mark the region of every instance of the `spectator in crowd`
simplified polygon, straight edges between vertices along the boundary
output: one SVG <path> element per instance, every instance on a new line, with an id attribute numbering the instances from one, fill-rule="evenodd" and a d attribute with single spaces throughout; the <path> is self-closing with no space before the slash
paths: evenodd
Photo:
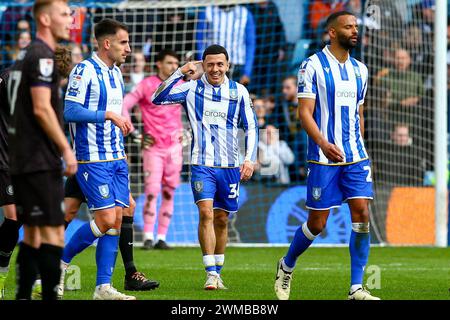
<path id="1" fill-rule="evenodd" d="M 373 151 L 374 167 L 375 178 L 380 183 L 387 185 L 419 186 L 423 185 L 424 173 L 426 169 L 426 156 L 414 142 L 410 134 L 410 126 L 405 123 L 396 123 L 391 133 L 390 140 L 384 142 L 380 142 Z"/>
<path id="2" fill-rule="evenodd" d="M 182 8 L 166 8 L 160 9 L 157 14 L 157 23 L 155 26 L 156 32 L 153 41 L 152 49 L 156 54 L 166 48 L 170 48 L 179 54 L 182 59 L 187 60 L 186 55 L 192 54 L 194 47 L 195 14 L 191 16 L 187 11 L 187 9 L 180 7 Z"/>
<path id="3" fill-rule="evenodd" d="M 130 92 L 134 90 L 139 83 L 145 78 L 145 72 L 146 62 L 144 54 L 142 51 L 136 50 L 138 51 L 133 52 L 132 57 L 132 66 L 131 70 L 129 74 L 129 80 L 130 81 L 125 84 L 126 88 L 126 92 Z"/>
<path id="4" fill-rule="evenodd" d="M 253 77 L 250 88 L 250 91 L 263 96 L 275 93 L 279 82 L 281 62 L 285 59 L 286 39 L 285 31 L 278 12 L 277 6 L 271 1 L 264 1 L 251 5 L 249 8 L 253 15 L 256 27 L 256 53 L 252 71 Z"/>
<path id="5" fill-rule="evenodd" d="M 1 42 L 3 46 L 7 45 L 11 46 L 13 41 L 17 38 L 17 32 L 22 31 L 18 29 L 18 22 L 23 20 L 27 21 L 29 27 L 31 20 L 32 22 L 31 5 L 25 0 L 17 0 L 15 5 L 8 7 L 4 12 L 2 16 L 2 20 L 0 22 L 0 36 Z M 30 32 L 32 30 L 26 30 Z"/>
<path id="6" fill-rule="evenodd" d="M 411 61 L 411 70 L 418 73 L 422 74 L 424 82 L 428 79 L 428 75 L 432 76 L 433 71 L 432 70 L 433 60 L 432 48 L 424 43 L 423 33 L 421 28 L 416 24 L 409 24 L 405 26 L 402 39 L 403 39 L 403 47 L 410 53 Z"/>
<path id="7" fill-rule="evenodd" d="M 313 30 L 313 31 L 317 30 L 320 24 L 323 24 L 323 22 L 328 16 L 334 12 L 340 11 L 344 10 L 345 6 L 345 1 L 341 0 L 312 0 L 309 7 L 310 26 Z"/>
<path id="8" fill-rule="evenodd" d="M 10 56 L 9 60 L 13 62 L 14 61 L 16 61 L 19 54 L 19 53 L 31 43 L 31 36 L 30 32 L 26 31 L 22 31 L 24 32 L 19 33 L 15 43 L 14 49 L 10 52 Z"/>
<path id="9" fill-rule="evenodd" d="M 305 180 L 306 176 L 306 167 L 307 145 L 307 134 L 301 127 L 297 114 L 298 101 L 297 92 L 297 77 L 292 75 L 285 78 L 282 83 L 283 100 L 281 104 L 282 108 L 282 120 L 279 124 L 281 139 L 287 141 L 289 145 L 294 151 L 296 162 L 290 171 L 291 179 L 295 181 Z"/>
<path id="10" fill-rule="evenodd" d="M 198 14 L 197 32 L 196 36 L 197 44 L 197 60 L 201 60 L 201 54 L 207 46 L 214 44 L 218 44 L 226 48 L 230 56 L 230 63 L 229 76 L 232 80 L 237 81 L 244 85 L 248 85 L 251 80 L 255 54 L 255 46 L 256 42 L 255 25 L 252 13 L 244 5 L 220 5 L 218 6 L 208 6 Z"/>
<path id="11" fill-rule="evenodd" d="M 411 62 L 411 58 L 409 52 L 404 49 L 400 48 L 395 51 L 394 60 L 394 68 L 384 69 L 380 71 L 376 77 L 379 81 L 377 83 L 386 93 L 388 113 L 390 114 L 390 119 L 396 121 L 406 121 L 408 123 L 412 124 L 414 118 L 417 118 L 417 113 L 420 102 L 425 93 L 423 81 L 421 75 L 415 72 L 410 70 Z"/>
<path id="12" fill-rule="evenodd" d="M 270 123 L 274 122 L 275 116 L 276 118 L 275 107 L 276 103 L 275 102 L 275 98 L 273 95 L 269 95 L 269 96 L 264 97 L 264 101 L 266 116 L 267 121 Z"/>
<path id="13" fill-rule="evenodd" d="M 265 129 L 266 125 L 266 111 L 264 103 L 264 99 L 257 97 L 256 97 L 252 99 L 253 106 L 258 121 L 258 125 L 259 129 Z"/>
<path id="14" fill-rule="evenodd" d="M 294 154 L 285 141 L 279 139 L 278 129 L 272 125 L 267 125 L 265 131 L 261 130 L 260 140 L 258 144 L 259 161 L 259 175 L 264 179 L 280 184 L 290 184 L 290 179 L 288 167 L 294 162 Z"/>
<path id="15" fill-rule="evenodd" d="M 73 19 L 72 27 L 70 31 L 70 41 L 80 46 L 84 55 L 88 56 L 90 52 L 91 40 L 91 34 L 92 24 L 91 22 L 93 14 L 96 10 L 94 8 L 90 9 L 82 6 L 78 6 L 73 9 Z"/>

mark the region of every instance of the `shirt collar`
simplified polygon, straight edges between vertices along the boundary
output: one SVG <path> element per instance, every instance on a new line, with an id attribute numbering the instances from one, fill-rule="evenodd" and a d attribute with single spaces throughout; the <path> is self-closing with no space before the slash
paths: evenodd
<path id="1" fill-rule="evenodd" d="M 103 60 L 99 58 L 96 52 L 93 53 L 93 58 L 101 67 L 102 68 L 106 68 L 108 70 L 113 70 L 115 66 L 114 64 L 112 67 L 109 67 Z"/>
<path id="2" fill-rule="evenodd" d="M 339 62 L 339 61 L 331 52 L 328 47 L 330 46 L 326 45 L 322 51 L 333 60 L 337 63 L 340 64 L 345 64 L 349 61 L 350 57 L 350 54 L 348 54 L 347 60 L 343 63 Z"/>

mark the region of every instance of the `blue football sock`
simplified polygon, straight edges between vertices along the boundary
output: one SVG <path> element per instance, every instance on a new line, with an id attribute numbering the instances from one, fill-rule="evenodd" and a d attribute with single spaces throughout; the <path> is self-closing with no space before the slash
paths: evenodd
<path id="1" fill-rule="evenodd" d="M 294 268 L 296 263 L 297 258 L 308 248 L 316 237 L 310 232 L 307 226 L 306 221 L 302 226 L 298 228 L 296 232 L 293 240 L 291 243 L 287 253 L 284 258 L 284 262 L 286 266 L 290 268 Z"/>
<path id="2" fill-rule="evenodd" d="M 83 225 L 74 233 L 69 242 L 65 247 L 63 251 L 62 260 L 66 263 L 70 263 L 74 256 L 76 255 L 92 244 L 98 236 L 102 236 L 99 230 L 96 236 L 93 231 L 92 226 L 93 222 L 90 223 L 86 223 Z"/>
<path id="3" fill-rule="evenodd" d="M 367 232 L 356 232 L 352 229 L 350 240 L 349 248 L 351 260 L 351 285 L 359 284 L 363 284 L 364 269 L 368 261 L 369 252 L 370 246 L 370 234 Z"/>
<path id="4" fill-rule="evenodd" d="M 118 252 L 119 235 L 114 235 L 106 234 L 101 238 L 99 239 L 96 250 L 97 276 L 96 285 L 106 284 L 110 284 Z"/>

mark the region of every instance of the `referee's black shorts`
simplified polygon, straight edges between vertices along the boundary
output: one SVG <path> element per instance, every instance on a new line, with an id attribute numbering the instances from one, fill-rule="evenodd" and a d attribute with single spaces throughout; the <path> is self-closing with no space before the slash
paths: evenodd
<path id="1" fill-rule="evenodd" d="M 15 203 L 14 198 L 14 189 L 12 185 L 11 178 L 9 172 L 5 170 L 0 170 L 0 206 L 8 205 L 13 204 Z"/>
<path id="2" fill-rule="evenodd" d="M 55 171 L 43 171 L 16 175 L 12 175 L 12 179 L 15 195 L 15 199 L 17 210 L 18 221 L 29 226 L 59 226 L 64 225 L 64 214 L 63 205 L 64 195 L 63 182 L 61 170 Z"/>
<path id="3" fill-rule="evenodd" d="M 81 200 L 82 202 L 86 202 L 85 196 L 84 195 L 76 179 L 75 175 L 72 176 L 67 178 L 65 183 L 64 190 L 64 197 L 67 198 L 75 198 Z"/>

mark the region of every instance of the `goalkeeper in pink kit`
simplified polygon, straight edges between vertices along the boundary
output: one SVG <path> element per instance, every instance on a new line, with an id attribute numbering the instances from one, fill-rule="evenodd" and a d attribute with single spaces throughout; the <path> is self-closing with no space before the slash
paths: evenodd
<path id="1" fill-rule="evenodd" d="M 144 249 L 169 249 L 165 239 L 174 208 L 174 191 L 179 184 L 182 165 L 182 149 L 181 140 L 183 128 L 181 118 L 181 104 L 176 104 L 164 109 L 151 103 L 152 96 L 162 82 L 168 78 L 179 66 L 179 57 L 174 51 L 165 49 L 158 53 L 156 58 L 157 74 L 146 78 L 139 83 L 134 90 L 124 97 L 123 116 L 130 118 L 129 112 L 136 104 L 140 108 L 144 130 L 144 134 L 142 139 L 143 165 L 145 184 L 144 227 Z M 156 217 L 156 207 L 157 197 L 162 191 L 162 201 L 159 209 L 157 237 L 153 236 Z"/>

